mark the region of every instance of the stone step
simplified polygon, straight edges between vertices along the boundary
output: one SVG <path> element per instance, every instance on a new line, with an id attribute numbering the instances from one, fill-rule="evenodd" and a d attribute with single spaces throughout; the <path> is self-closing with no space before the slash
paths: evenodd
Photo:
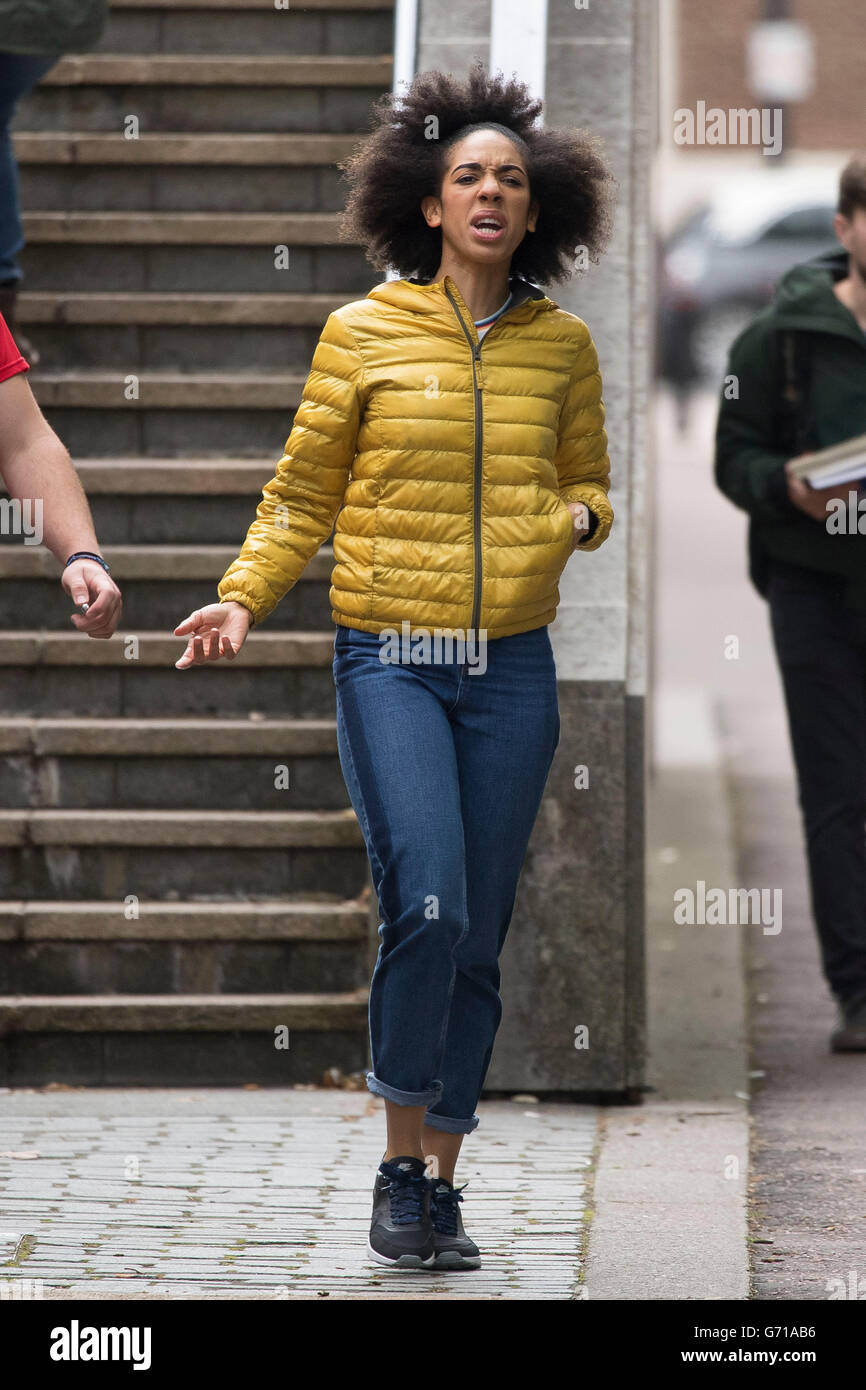
<path id="1" fill-rule="evenodd" d="M 259 53 L 377 54 L 388 51 L 393 45 L 393 6 L 332 3 L 328 5 L 289 4 L 287 0 L 271 0 L 271 4 L 219 4 L 218 15 L 205 13 L 207 7 L 182 4 L 171 6 L 143 5 L 132 8 L 112 6 L 109 22 L 97 47 L 104 53 L 194 52 L 236 54 Z"/>
<path id="2" fill-rule="evenodd" d="M 51 667 L 130 668 L 129 637 L 120 632 L 108 639 L 87 639 L 72 631 L 55 632 L 47 630 L 11 631 L 0 632 L 0 667 Z M 231 666 L 233 672 L 247 667 L 284 669 L 292 667 L 330 668 L 333 660 L 334 631 L 300 632 L 279 632 L 262 630 L 251 632 Z M 133 635 L 136 646 L 135 667 L 169 667 L 175 676 L 218 675 L 218 666 L 179 673 L 173 669 L 181 639 L 159 631 L 142 630 Z"/>
<path id="3" fill-rule="evenodd" d="M 194 993 L 211 996 L 356 990 L 363 982 L 364 951 L 359 941 L 314 942 L 303 940 L 256 941 L 251 943 L 226 940 L 165 941 L 143 939 L 117 942 L 111 940 L 0 942 L 0 995 L 28 997 L 34 995 L 84 996 L 145 994 L 173 997 Z"/>
<path id="4" fill-rule="evenodd" d="M 115 133 L 19 131 L 14 134 L 13 145 L 18 165 L 127 166 L 179 165 L 307 167 L 328 166 L 346 159 L 364 138 L 364 133 L 349 135 L 341 134 L 221 133 L 197 134 L 164 132 L 157 135 L 142 134 L 133 140 Z"/>
<path id="5" fill-rule="evenodd" d="M 345 809 L 349 800 L 335 747 L 330 753 L 304 752 L 248 755 L 209 753 L 206 747 L 196 754 L 79 754 L 36 757 L 24 754 L 0 756 L 0 806 L 11 810 L 23 807 L 104 810 L 118 805 L 129 811 L 182 806 L 192 812 L 209 809 L 278 811 L 290 806 L 318 812 Z"/>
<path id="6" fill-rule="evenodd" d="M 243 496 L 257 495 L 273 475 L 277 458 L 187 457 L 85 457 L 75 459 L 76 470 L 89 497 L 96 495 L 129 496 L 190 496 L 199 499 L 201 494 Z"/>
<path id="7" fill-rule="evenodd" d="M 231 18 L 222 33 L 226 43 L 233 27 L 244 36 L 239 45 L 253 51 L 226 53 L 206 41 L 207 28 L 194 14 L 184 23 L 179 15 L 166 25 L 158 14 L 145 21 L 122 20 L 117 26 L 117 43 L 139 45 L 146 51 L 66 54 L 19 104 L 16 125 L 23 132 L 120 133 L 133 139 L 138 134 L 170 133 L 348 135 L 369 128 L 370 100 L 391 90 L 393 66 L 390 51 L 393 29 L 388 15 L 373 25 L 350 18 L 341 26 L 335 13 L 329 22 L 305 19 L 303 13 L 275 17 L 272 11 L 264 30 L 259 18 L 239 26 Z M 172 30 L 177 34 L 180 52 L 154 52 Z M 138 128 L 129 134 L 130 113 L 134 113 Z M 281 98 L 286 90 L 293 92 L 290 103 Z M 280 53 L 282 42 L 293 51 Z"/>
<path id="8" fill-rule="evenodd" d="M 295 409 L 300 402 L 306 375 L 264 373 L 252 362 L 249 372 L 240 377 L 236 372 L 187 373 L 179 371 L 130 371 L 134 364 L 125 364 L 117 373 L 32 370 L 29 381 L 41 408 L 80 408 L 133 411 L 166 410 L 231 410 L 258 411 Z M 129 376 L 134 376 L 137 395 L 128 399 L 124 393 L 130 389 Z"/>
<path id="9" fill-rule="evenodd" d="M 119 379 L 118 368 L 122 363 L 125 374 L 161 379 L 160 390 L 165 395 L 165 377 L 177 373 L 184 381 L 234 378 L 244 384 L 254 380 L 266 365 L 276 364 L 302 381 L 307 377 L 322 326 L 299 327 L 275 325 L 142 325 L 52 324 L 34 328 L 31 335 L 38 346 L 42 359 L 32 381 L 67 376 Z M 116 400 L 114 396 L 107 407 L 83 406 L 94 413 L 109 411 Z M 168 408 L 189 413 L 183 401 Z M 145 413 L 160 408 L 142 400 Z M 265 396 L 261 411 L 274 409 Z M 75 409 L 69 403 L 56 408 Z"/>
<path id="10" fill-rule="evenodd" d="M 183 580 L 205 580 L 217 582 L 238 554 L 239 546 L 229 547 L 198 545 L 135 545 L 105 546 L 101 551 L 116 581 L 142 580 L 173 583 Z M 0 546 L 0 579 L 58 578 L 62 572 L 62 566 L 44 546 L 27 545 L 16 539 L 15 543 Z M 331 547 L 323 545 L 306 566 L 298 582 L 311 582 L 329 580 L 334 561 Z"/>
<path id="11" fill-rule="evenodd" d="M 257 134 L 189 134 L 166 132 L 129 141 L 121 135 L 80 132 L 68 136 L 50 131 L 19 132 L 16 139 L 23 206 L 31 213 L 39 210 L 173 212 L 267 212 L 289 214 L 339 212 L 345 204 L 345 185 L 337 166 L 364 137 L 359 135 Z"/>
<path id="12" fill-rule="evenodd" d="M 288 265 L 277 264 L 273 248 L 259 244 L 213 245 L 90 243 L 69 241 L 60 257 L 53 242 L 27 244 L 21 256 L 28 291 L 149 293 L 240 294 L 340 294 L 344 302 L 366 294 L 383 277 L 370 269 L 359 247 L 347 244 L 292 247 Z M 151 215 L 145 211 L 136 214 L 141 222 Z"/>
<path id="13" fill-rule="evenodd" d="M 19 102 L 16 114 L 16 128 L 29 132 L 56 132 L 66 129 L 83 133 L 114 133 L 125 130 L 133 113 L 142 132 L 152 133 L 353 134 L 369 126 L 371 101 L 391 90 L 391 81 L 373 82 L 382 60 L 374 58 L 357 60 L 367 65 L 363 83 L 320 84 L 307 65 L 307 85 L 293 86 L 291 103 L 281 99 L 282 83 L 245 85 L 241 82 L 156 83 L 71 82 L 64 85 L 40 83 Z M 222 59 L 223 64 L 245 63 L 247 75 L 253 77 L 258 58 Z M 307 59 L 295 59 L 298 79 L 302 77 Z M 189 61 L 185 56 L 173 55 L 177 64 Z M 240 80 L 242 73 L 235 67 L 235 74 Z"/>
<path id="14" fill-rule="evenodd" d="M 129 920 L 121 904 L 101 901 L 69 902 L 0 902 L 0 995 L 203 994 L 297 993 L 352 990 L 364 984 L 369 924 L 366 904 L 358 899 L 338 901 L 207 902 L 139 902 L 136 917 Z"/>
<path id="15" fill-rule="evenodd" d="M 262 898 L 301 897 L 319 893 L 324 882 L 335 896 L 357 898 L 368 876 L 367 859 L 360 828 L 352 808 L 325 811 L 64 809 L 27 809 L 0 810 L 0 899 L 45 899 L 127 901 L 133 899 L 186 900 L 196 886 L 214 898 Z"/>
<path id="16" fill-rule="evenodd" d="M 98 758 L 129 757 L 248 757 L 278 753 L 296 756 L 331 754 L 336 751 L 336 727 L 333 719 L 209 719 L 179 718 L 77 719 L 73 718 L 15 717 L 0 721 L 0 755 L 28 755 L 37 758 L 68 756 Z"/>
<path id="17" fill-rule="evenodd" d="M 99 325 L 244 326 L 312 327 L 320 331 L 328 315 L 348 302 L 348 297 L 340 294 L 251 294 L 233 295 L 215 294 L 125 292 L 107 293 L 74 293 L 54 291 L 24 291 L 17 296 L 18 320 L 28 324 L 77 325 Z"/>
<path id="18" fill-rule="evenodd" d="M 265 54 L 230 56 L 215 54 L 120 54 L 88 53 L 66 55 L 41 79 L 40 88 L 83 86 L 173 86 L 313 88 L 344 87 L 367 88 L 388 88 L 391 84 L 393 61 L 389 54 L 359 57 L 306 54 L 300 56 Z"/>
<path id="19" fill-rule="evenodd" d="M 346 1075 L 358 1073 L 367 1066 L 366 1035 L 362 1029 L 333 1028 L 326 1031 L 294 1031 L 289 1050 L 277 1050 L 272 1036 L 240 1031 L 189 1033 L 175 1032 L 39 1033 L 13 1032 L 0 1041 L 0 1085 L 10 1087 L 34 1087 L 59 1084 L 74 1087 L 128 1087 L 175 1086 L 179 1087 L 274 1086 L 321 1084 L 322 1075 L 336 1068 Z"/>
<path id="20" fill-rule="evenodd" d="M 17 296 L 18 318 L 26 324 L 166 324 L 182 326 L 201 324 L 211 327 L 236 327 L 247 324 L 299 328 L 321 328 L 329 314 L 349 301 L 347 295 L 198 295 L 147 293 L 65 293 L 61 291 L 24 291 Z"/>
<path id="21" fill-rule="evenodd" d="M 360 899 L 347 901 L 139 903 L 136 918 L 129 920 L 120 904 L 105 902 L 0 902 L 0 995 L 204 995 L 295 994 L 353 990 L 365 983 L 368 918 L 366 905 Z"/>
<path id="22" fill-rule="evenodd" d="M 193 166 L 180 163 L 79 165 L 29 163 L 19 168 L 22 205 L 30 212 L 57 210 L 95 212 L 103 210 L 147 212 L 280 213 L 286 214 L 339 213 L 345 205 L 345 184 L 336 165 L 201 164 Z"/>
<path id="23" fill-rule="evenodd" d="M 204 941 L 286 942 L 298 940 L 320 942 L 366 941 L 368 926 L 368 907 L 360 900 L 320 901 L 316 900 L 140 902 L 136 919 L 129 919 L 117 903 L 96 900 L 76 902 L 46 901 L 0 901 L 0 940 L 8 942 L 34 942 L 57 941 L 73 942 Z"/>
<path id="24" fill-rule="evenodd" d="M 254 457 L 267 455 L 278 461 L 291 428 L 293 413 L 291 409 L 219 409 L 211 407 L 198 409 L 142 409 L 67 407 L 42 407 L 46 418 L 74 458 L 87 454 L 108 456 L 139 453 L 143 458 L 174 453 L 179 456 L 217 453 L 222 445 L 224 453 Z"/>
<path id="25" fill-rule="evenodd" d="M 162 623 L 166 632 L 172 634 L 175 627 L 195 610 L 218 602 L 217 585 L 222 572 L 215 572 L 209 580 L 161 580 L 157 578 L 121 581 L 123 608 L 119 632 L 127 643 L 146 627 Z M 45 580 L 6 580 L 3 587 L 4 605 L 8 605 L 7 629 L 15 622 L 27 631 L 41 626 L 48 630 L 65 630 L 71 627 L 72 604 L 58 582 Z M 330 617 L 329 581 L 309 582 L 294 585 L 268 617 L 267 624 L 273 630 L 320 631 Z M 184 638 L 173 637 L 176 647 L 171 669 L 176 684 L 179 677 L 187 678 L 191 672 L 174 670 L 174 664 L 185 648 Z M 237 658 L 223 664 L 235 670 L 239 668 L 247 644 Z"/>
<path id="26" fill-rule="evenodd" d="M 29 244 L 62 243 L 123 245 L 190 246 L 207 245 L 316 246 L 358 245 L 341 237 L 338 215 L 331 213 L 275 214 L 271 213 L 147 212 L 146 216 L 125 212 L 43 212 L 24 213 L 24 235 Z"/>
<path id="27" fill-rule="evenodd" d="M 246 519 L 232 546 L 204 546 L 191 544 L 103 546 L 102 552 L 123 595 L 122 631 L 125 640 L 138 629 L 162 623 L 169 633 L 195 609 L 218 601 L 217 584 L 236 557 L 256 509 L 246 508 Z M 14 543 L 0 544 L 0 578 L 4 585 L 6 626 L 66 628 L 72 611 L 70 601 L 58 584 L 63 567 L 45 547 L 26 545 L 16 537 Z M 298 581 L 266 619 L 272 629 L 294 627 L 318 631 L 330 621 L 330 587 L 334 560 L 331 546 L 323 545 L 306 566 Z M 240 664 L 248 647 L 248 641 L 233 664 Z M 182 638 L 174 638 L 180 655 Z"/>
<path id="28" fill-rule="evenodd" d="M 206 324 L 206 313 L 187 324 L 85 323 L 45 324 L 32 330 L 41 355 L 38 371 L 33 373 L 34 391 L 40 380 L 75 378 L 124 381 L 124 391 L 130 374 L 147 380 L 152 389 L 157 382 L 161 398 L 165 398 L 173 375 L 198 384 L 192 403 L 195 408 L 208 381 L 215 378 L 219 384 L 232 377 L 243 385 L 257 379 L 266 364 L 276 364 L 293 375 L 289 379 L 293 399 L 299 395 L 297 383 L 306 380 L 324 320 L 312 326 L 282 325 L 275 321 L 270 323 Z M 158 409 L 149 398 L 144 401 L 143 387 L 139 387 L 139 401 L 144 410 Z M 273 409 L 273 397 L 262 393 L 260 409 Z M 184 394 L 168 409 L 188 410 Z M 244 395 L 231 397 L 233 408 L 244 408 Z M 63 395 L 57 408 L 74 408 Z M 108 395 L 108 410 L 116 404 L 118 397 Z"/>
<path id="29" fill-rule="evenodd" d="M 87 493 L 96 531 L 104 550 L 134 545 L 139 537 L 146 536 L 149 545 L 204 544 L 239 549 L 266 485 L 273 478 L 281 451 L 277 450 L 270 460 L 216 459 L 136 459 L 76 460 L 76 470 Z M 0 532 L 0 551 L 12 545 L 22 545 L 20 538 Z"/>
<path id="30" fill-rule="evenodd" d="M 142 628 L 136 633 L 124 624 L 111 639 L 88 639 L 67 627 L 69 606 L 47 587 L 43 608 L 54 606 L 65 622 L 62 631 L 39 629 L 0 632 L 0 714 L 58 717 L 151 717 L 154 709 L 171 716 L 227 717 L 306 718 L 333 717 L 336 705 L 332 671 L 334 631 L 297 631 L 271 626 L 282 604 L 259 631 L 253 630 L 236 659 L 177 670 L 175 664 L 184 650 L 183 640 L 172 635 L 168 622 L 163 632 Z"/>
<path id="31" fill-rule="evenodd" d="M 111 0 L 112 11 L 193 11 L 197 10 L 216 11 L 274 11 L 275 5 L 274 0 Z M 370 11 L 393 11 L 393 0 L 304 0 L 303 11 L 350 13 Z"/>
<path id="32" fill-rule="evenodd" d="M 173 719 L 30 719 L 19 716 L 0 720 L 0 808 L 102 809 L 118 805 L 128 810 L 183 806 L 193 810 L 225 809 L 277 811 L 289 806 L 311 811 L 345 809 L 349 800 L 339 763 L 335 719 L 197 719 L 180 716 Z"/>
<path id="33" fill-rule="evenodd" d="M 0 810 L 0 847 L 55 845 L 67 847 L 82 845 L 189 848 L 220 848 L 224 850 L 308 848 L 354 848 L 364 843 L 353 809 L 330 811 L 292 811 L 87 810 L 27 809 Z"/>
<path id="34" fill-rule="evenodd" d="M 326 1069 L 336 1067 L 349 1074 L 367 1066 L 367 991 L 358 989 L 348 991 L 271 994 L 224 994 L 63 996 L 54 994 L 0 997 L 0 1084 L 7 1086 L 56 1084 L 102 1086 L 176 1085 L 180 1086 L 287 1085 L 317 1082 Z M 288 1029 L 287 1047 L 277 1046 L 277 1030 Z"/>
<path id="35" fill-rule="evenodd" d="M 359 989 L 339 994 L 186 995 L 182 996 L 143 995 L 87 996 L 0 996 L 0 1034 L 8 1030 L 33 1033 L 68 1032 L 249 1031 L 272 1030 L 280 1025 L 301 1030 L 366 1029 L 367 990 Z"/>

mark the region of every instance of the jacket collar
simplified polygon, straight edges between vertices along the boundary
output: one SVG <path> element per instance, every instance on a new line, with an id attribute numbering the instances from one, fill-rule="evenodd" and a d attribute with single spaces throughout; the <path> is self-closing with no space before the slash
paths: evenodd
<path id="1" fill-rule="evenodd" d="M 413 278 L 387 280 L 373 287 L 367 297 L 410 312 L 439 314 L 454 313 L 446 291 L 450 291 L 468 319 L 469 311 L 452 277 L 446 275 L 442 281 L 428 282 Z M 508 314 L 521 305 L 525 316 L 532 317 L 539 311 L 559 307 L 538 286 L 518 275 L 509 277 L 509 286 L 513 297 Z"/>

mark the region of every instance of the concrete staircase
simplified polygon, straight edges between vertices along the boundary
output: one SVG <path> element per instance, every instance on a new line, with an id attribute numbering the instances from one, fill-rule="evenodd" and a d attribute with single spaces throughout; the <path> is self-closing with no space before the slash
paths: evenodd
<path id="1" fill-rule="evenodd" d="M 392 7 L 380 0 L 342 0 L 277 11 L 272 0 L 116 0 L 99 53 L 66 57 L 20 107 L 15 130 L 28 242 L 20 315 L 42 352 L 30 382 L 50 422 L 70 449 L 89 496 L 100 543 L 125 596 L 121 627 L 107 643 L 76 634 L 51 553 L 7 535 L 0 544 L 0 1084 L 267 1084 L 318 1080 L 324 1069 L 360 1070 L 366 1063 L 366 988 L 371 960 L 371 888 L 361 833 L 348 799 L 337 758 L 329 602 L 330 546 L 323 547 L 298 584 L 232 663 L 175 671 L 183 646 L 170 632 L 195 607 L 215 600 L 215 585 L 236 553 L 285 442 L 324 317 L 381 278 L 336 231 L 346 187 L 336 167 L 368 126 L 369 104 L 391 84 Z M 276 247 L 288 248 L 288 268 L 277 268 Z"/>

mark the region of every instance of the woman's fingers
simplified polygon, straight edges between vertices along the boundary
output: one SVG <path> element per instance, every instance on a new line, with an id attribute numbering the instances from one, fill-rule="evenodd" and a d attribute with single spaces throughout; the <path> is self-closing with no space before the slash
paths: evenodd
<path id="1" fill-rule="evenodd" d="M 197 610 L 174 629 L 174 635 L 188 635 L 188 643 L 183 655 L 175 664 L 177 669 L 185 669 L 191 665 L 224 659 L 233 660 L 243 644 L 246 634 L 244 622 L 237 620 L 237 616 L 220 605 L 212 605 L 210 609 Z"/>
<path id="2" fill-rule="evenodd" d="M 195 633 L 190 637 L 184 654 L 176 664 L 177 669 L 184 669 L 190 665 L 216 661 L 223 657 L 233 659 L 237 652 L 229 638 L 222 636 L 218 628 L 213 627 L 204 632 Z"/>

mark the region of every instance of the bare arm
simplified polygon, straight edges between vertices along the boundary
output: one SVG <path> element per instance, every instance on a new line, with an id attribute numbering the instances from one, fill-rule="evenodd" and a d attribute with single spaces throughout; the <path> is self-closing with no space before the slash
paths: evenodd
<path id="1" fill-rule="evenodd" d="M 75 551 L 100 552 L 86 495 L 66 449 L 44 417 L 24 376 L 20 373 L 0 383 L 0 475 L 11 499 L 21 502 L 32 500 L 39 540 L 46 545 L 62 567 Z M 87 615 L 73 614 L 71 620 L 80 631 L 95 637 L 108 637 L 115 631 L 121 610 L 120 592 L 108 574 L 94 561 L 80 560 L 62 571 L 61 584 L 76 605 L 89 604 Z"/>
<path id="2" fill-rule="evenodd" d="M 20 500 L 42 499 L 42 540 L 61 565 L 76 551 L 98 551 L 98 544 L 86 495 L 65 447 L 45 419 L 23 374 L 19 373 L 0 384 L 0 473 L 10 497 Z"/>

